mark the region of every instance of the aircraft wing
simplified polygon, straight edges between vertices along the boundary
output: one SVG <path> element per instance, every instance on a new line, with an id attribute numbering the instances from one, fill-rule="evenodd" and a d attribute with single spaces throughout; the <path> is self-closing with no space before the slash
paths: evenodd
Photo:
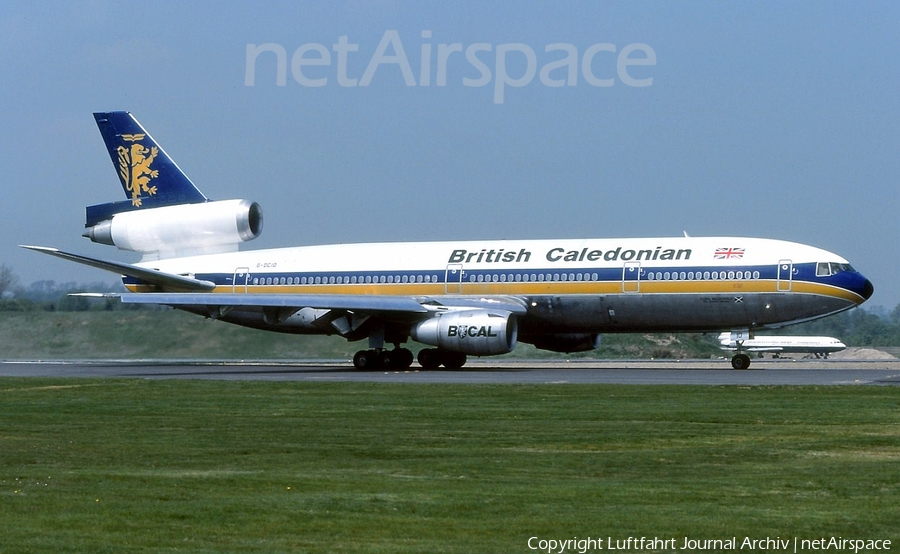
<path id="1" fill-rule="evenodd" d="M 120 297 L 123 303 L 168 305 L 173 306 L 255 307 L 266 308 L 307 308 L 356 311 L 372 314 L 404 313 L 411 314 L 424 314 L 462 308 L 481 309 L 501 309 L 517 315 L 524 315 L 527 311 L 522 301 L 514 297 L 468 297 L 458 296 L 422 297 L 379 295 L 321 295 L 299 294 L 240 294 L 203 292 L 213 290 L 216 286 L 212 282 L 141 267 L 125 263 L 99 259 L 70 253 L 49 247 L 20 245 L 25 248 L 93 267 L 136 278 L 151 284 L 181 292 L 135 293 L 124 293 L 111 295 Z"/>
<path id="2" fill-rule="evenodd" d="M 440 297 L 442 298 L 380 295 L 267 294 L 199 293 L 123 293 L 118 295 L 123 303 L 146 304 L 158 304 L 176 307 L 183 306 L 246 307 L 271 308 L 308 308 L 353 311 L 375 315 L 426 314 L 454 309 L 470 308 L 499 309 L 523 316 L 526 311 L 525 306 L 514 298 Z"/>
<path id="3" fill-rule="evenodd" d="M 123 303 L 167 305 L 216 318 L 231 318 L 240 312 L 256 314 L 261 314 L 262 320 L 269 325 L 282 323 L 298 316 L 304 324 L 336 331 L 349 339 L 355 336 L 370 318 L 405 324 L 412 324 L 446 312 L 465 310 L 501 311 L 513 315 L 524 315 L 527 310 L 523 300 L 516 297 L 428 296 L 321 294 L 212 293 L 216 283 L 187 276 L 168 273 L 124 263 L 98 259 L 64 252 L 54 248 L 34 246 L 22 247 L 71 261 L 136 278 L 148 284 L 155 285 L 169 292 L 121 293 L 101 295 L 119 297 Z"/>
<path id="4" fill-rule="evenodd" d="M 269 325 L 285 323 L 296 317 L 307 325 L 336 332 L 349 340 L 363 338 L 358 333 L 371 318 L 402 324 L 412 325 L 436 316 L 442 312 L 451 313 L 455 311 L 481 308 L 485 314 L 503 312 L 509 314 L 525 314 L 526 307 L 514 298 L 469 298 L 457 297 L 437 300 L 427 297 L 376 295 L 269 294 L 227 293 L 124 293 L 118 295 L 123 303 L 146 303 L 167 305 L 215 318 L 235 317 L 238 312 L 261 313 L 264 321 Z"/>
<path id="5" fill-rule="evenodd" d="M 299 308 L 334 309 L 372 313 L 386 312 L 429 313 L 428 309 L 411 297 L 374 295 L 359 296 L 355 295 L 315 295 L 293 294 L 242 294 L 220 293 L 124 293 L 118 295 L 123 303 L 142 304 L 155 304 L 175 306 L 259 307 L 264 308 Z"/>

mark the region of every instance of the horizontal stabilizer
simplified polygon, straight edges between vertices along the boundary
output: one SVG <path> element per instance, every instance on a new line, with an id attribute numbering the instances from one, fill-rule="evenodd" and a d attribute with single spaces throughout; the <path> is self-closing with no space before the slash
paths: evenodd
<path id="1" fill-rule="evenodd" d="M 55 248 L 36 246 L 20 245 L 21 247 L 85 265 L 138 279 L 166 290 L 195 291 L 209 291 L 215 289 L 215 284 L 209 281 L 200 280 L 184 276 L 171 274 L 152 269 L 140 267 L 125 263 L 97 259 L 61 251 Z"/>

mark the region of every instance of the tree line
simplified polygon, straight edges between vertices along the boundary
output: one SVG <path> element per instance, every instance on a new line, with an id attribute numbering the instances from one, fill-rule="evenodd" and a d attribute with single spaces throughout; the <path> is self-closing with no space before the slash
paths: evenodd
<path id="1" fill-rule="evenodd" d="M 83 284 L 72 282 L 58 282 L 51 280 L 41 280 L 33 282 L 27 286 L 21 285 L 18 276 L 6 265 L 0 263 L 0 312 L 57 311 L 73 312 L 80 311 L 102 311 L 143 309 L 138 305 L 124 305 L 117 298 L 93 299 L 70 295 L 82 292 L 107 293 L 126 292 L 121 284 L 105 282 L 95 282 Z"/>
<path id="2" fill-rule="evenodd" d="M 824 318 L 785 328 L 778 334 L 828 336 L 838 338 L 849 346 L 900 346 L 900 304 L 888 311 L 878 306 L 870 310 L 860 307 Z"/>

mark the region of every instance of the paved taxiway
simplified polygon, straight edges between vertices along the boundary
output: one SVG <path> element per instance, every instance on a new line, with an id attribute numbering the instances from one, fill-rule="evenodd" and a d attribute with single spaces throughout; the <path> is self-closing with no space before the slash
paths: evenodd
<path id="1" fill-rule="evenodd" d="M 861 361 L 843 360 L 813 361 L 772 360 L 754 361 L 751 370 L 737 371 L 731 369 L 726 360 L 610 361 L 472 361 L 461 371 L 424 371 L 414 368 L 407 370 L 353 371 L 351 363 L 343 361 L 275 362 L 165 361 L 146 361 L 0 362 L 0 377 L 117 378 L 238 380 L 418 383 L 519 384 L 563 384 L 752 385 L 900 385 L 900 360 Z"/>

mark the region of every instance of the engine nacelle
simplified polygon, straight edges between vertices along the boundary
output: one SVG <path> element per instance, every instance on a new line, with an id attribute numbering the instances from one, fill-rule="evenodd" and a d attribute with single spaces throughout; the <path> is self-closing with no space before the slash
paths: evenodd
<path id="1" fill-rule="evenodd" d="M 502 354 L 510 352 L 514 349 L 517 339 L 517 322 L 511 313 L 503 311 L 492 311 L 480 309 L 475 309 L 443 313 L 419 323 L 411 329 L 411 337 L 416 341 L 448 350 L 477 356 Z"/>
<path id="2" fill-rule="evenodd" d="M 532 344 L 537 348 L 554 352 L 567 353 L 581 352 L 593 350 L 599 346 L 601 338 L 600 334 L 580 333 L 569 333 L 565 334 L 543 335 L 523 338 L 523 342 L 528 342 Z"/>
<path id="3" fill-rule="evenodd" d="M 143 253 L 146 258 L 159 258 L 236 251 L 240 242 L 252 240 L 261 234 L 263 220 L 261 207 L 257 203 L 244 200 L 227 200 L 222 201 L 186 204 L 122 212 L 87 229 L 83 235 L 95 242 L 116 246 L 120 249 Z"/>

